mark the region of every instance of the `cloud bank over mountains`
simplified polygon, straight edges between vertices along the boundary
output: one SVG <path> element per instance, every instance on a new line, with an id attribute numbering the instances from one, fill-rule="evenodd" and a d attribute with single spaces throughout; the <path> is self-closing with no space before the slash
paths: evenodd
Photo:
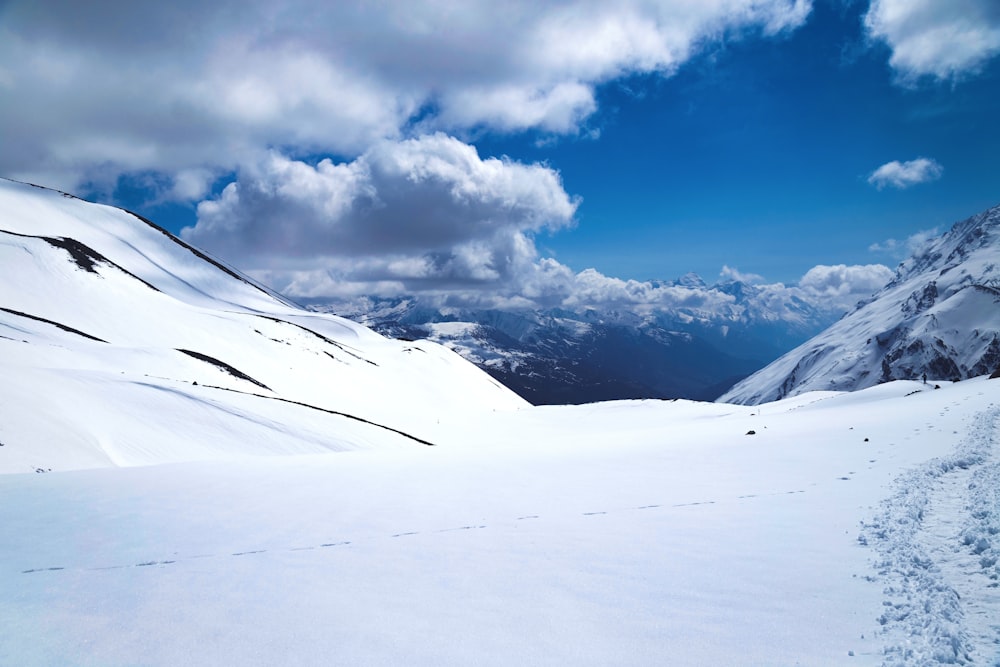
<path id="1" fill-rule="evenodd" d="M 552 258 L 541 257 L 534 241 L 534 233 L 556 231 L 573 225 L 577 203 L 564 189 L 558 173 L 547 166 L 480 157 L 473 147 L 439 132 L 409 140 L 380 142 L 353 161 L 338 164 L 326 159 L 314 166 L 275 153 L 240 174 L 218 197 L 198 204 L 198 224 L 182 231 L 184 239 L 251 270 L 258 279 L 291 296 L 304 298 L 417 295 L 437 304 L 487 308 L 621 308 L 639 311 L 682 307 L 716 310 L 733 300 L 730 294 L 650 281 L 620 280 L 591 269 L 576 272 Z M 798 288 L 777 284 L 767 286 L 778 298 L 792 290 L 810 301 L 820 298 L 846 309 L 886 283 L 892 272 L 880 265 L 850 267 L 842 266 L 810 269 Z M 725 266 L 719 277 L 762 284 L 765 278 Z"/>

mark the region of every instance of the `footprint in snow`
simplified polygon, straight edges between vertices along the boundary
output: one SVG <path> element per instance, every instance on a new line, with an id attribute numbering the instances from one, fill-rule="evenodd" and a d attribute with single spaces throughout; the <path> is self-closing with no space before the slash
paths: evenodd
<path id="1" fill-rule="evenodd" d="M 487 527 L 484 525 L 477 525 L 479 526 L 471 525 L 467 525 L 453 528 L 438 530 L 439 533 L 447 532 L 462 531 L 476 529 L 481 529 Z"/>
<path id="2" fill-rule="evenodd" d="M 22 574 L 26 574 L 38 572 L 51 571 L 57 571 L 65 569 L 64 567 L 48 567 L 46 568 L 40 568 L 30 569 L 22 571 Z"/>

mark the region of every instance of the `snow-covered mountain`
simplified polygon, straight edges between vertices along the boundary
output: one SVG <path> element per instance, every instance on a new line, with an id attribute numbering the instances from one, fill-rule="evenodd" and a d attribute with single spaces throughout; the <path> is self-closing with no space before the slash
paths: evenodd
<path id="1" fill-rule="evenodd" d="M 930 241 L 898 267 L 894 279 L 871 298 L 823 332 L 733 387 L 718 400 L 725 402 L 755 404 L 816 390 L 854 390 L 897 379 L 960 380 L 994 372 L 1000 368 L 1000 205 L 954 225 L 949 231 Z"/>
<path id="2" fill-rule="evenodd" d="M 584 308 L 497 310 L 431 306 L 415 298 L 366 298 L 337 302 L 319 300 L 305 303 L 314 310 L 334 313 L 362 323 L 386 335 L 406 339 L 429 339 L 451 348 L 534 404 L 563 404 L 634 398 L 686 398 L 710 401 L 743 378 L 835 321 L 843 313 L 819 300 L 810 302 L 793 290 L 778 290 L 734 280 L 710 286 L 695 274 L 689 274 L 675 281 L 650 283 L 651 288 L 672 287 L 677 293 L 678 306 L 639 313 L 623 310 Z"/>
<path id="3" fill-rule="evenodd" d="M 243 455 L 404 446 L 437 441 L 437 424 L 444 409 L 473 412 L 520 408 L 526 402 L 454 353 L 431 342 L 408 343 L 385 338 L 351 321 L 300 309 L 134 214 L 21 183 L 0 179 L 0 444 L 0 472 L 140 464 Z"/>

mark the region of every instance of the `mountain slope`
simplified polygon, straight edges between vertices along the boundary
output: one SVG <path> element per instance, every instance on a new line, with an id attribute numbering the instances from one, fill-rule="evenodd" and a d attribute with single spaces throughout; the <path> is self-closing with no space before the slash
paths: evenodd
<path id="1" fill-rule="evenodd" d="M 959 380 L 993 372 L 1000 367 L 1000 205 L 954 225 L 948 232 L 928 242 L 923 248 L 899 266 L 893 280 L 867 302 L 818 335 L 733 387 L 719 401 L 749 404 L 760 403 L 815 390 L 854 390 L 897 379 Z"/>
<path id="2" fill-rule="evenodd" d="M 436 425 L 446 407 L 474 412 L 526 406 L 520 398 L 450 351 L 430 342 L 406 343 L 385 338 L 349 320 L 299 309 L 134 214 L 25 184 L 0 179 L 0 430 L 0 472 L 154 463 L 254 453 L 314 452 L 376 446 L 404 446 L 434 441 Z"/>

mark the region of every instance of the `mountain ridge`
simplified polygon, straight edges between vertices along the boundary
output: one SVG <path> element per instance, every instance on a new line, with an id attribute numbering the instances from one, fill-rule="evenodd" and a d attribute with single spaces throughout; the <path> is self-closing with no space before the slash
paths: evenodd
<path id="1" fill-rule="evenodd" d="M 955 381 L 992 373 L 1000 367 L 1000 204 L 954 224 L 946 233 L 931 239 L 898 266 L 893 278 L 886 286 L 826 330 L 739 383 L 718 399 L 723 402 L 760 403 L 815 390 L 851 391 L 898 379 L 919 379 Z"/>

